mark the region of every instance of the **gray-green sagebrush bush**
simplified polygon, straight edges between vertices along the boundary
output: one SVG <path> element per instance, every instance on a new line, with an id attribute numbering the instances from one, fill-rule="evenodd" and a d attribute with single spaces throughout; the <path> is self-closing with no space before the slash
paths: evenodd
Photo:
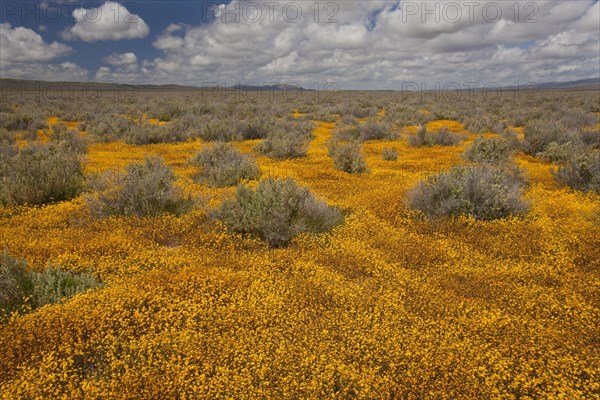
<path id="1" fill-rule="evenodd" d="M 529 204 L 522 198 L 524 182 L 517 168 L 508 166 L 498 167 L 487 164 L 453 167 L 450 171 L 431 176 L 427 180 L 416 185 L 408 195 L 408 204 L 410 208 L 421 211 L 428 216 L 437 217 L 452 217 L 462 215 L 469 216 L 481 220 L 492 220 L 526 213 Z"/>
<path id="2" fill-rule="evenodd" d="M 37 205 L 71 199 L 76 196 L 82 191 L 84 182 L 83 167 L 83 154 L 86 146 L 76 138 L 66 140 L 55 141 L 45 144 L 31 144 L 24 148 L 13 150 L 10 154 L 0 155 L 0 204 L 13 205 L 27 204 L 32 205 Z"/>
<path id="3" fill-rule="evenodd" d="M 453 146 L 458 144 L 463 138 L 463 136 L 452 132 L 445 128 L 440 129 L 438 132 L 429 132 L 425 126 L 422 126 L 415 135 L 408 136 L 408 144 L 412 147 L 421 147 L 444 146 Z"/>
<path id="4" fill-rule="evenodd" d="M 106 173 L 93 184 L 93 191 L 85 196 L 86 201 L 92 215 L 102 217 L 113 215 L 132 216 L 157 216 L 163 213 L 181 214 L 188 211 L 193 205 L 192 199 L 184 196 L 175 184 L 175 177 L 172 169 L 165 165 L 160 157 L 146 157 L 142 164 L 131 164 L 127 166 L 123 174 L 114 171 Z"/>
<path id="5" fill-rule="evenodd" d="M 221 187 L 234 186 L 238 184 L 243 180 L 250 180 L 257 179 L 260 175 L 260 169 L 256 163 L 247 156 L 240 154 L 232 145 L 225 143 L 218 143 L 213 146 L 202 150 L 191 159 L 190 164 L 200 167 L 200 172 L 196 175 L 196 179 L 213 187 Z"/>
<path id="6" fill-rule="evenodd" d="M 572 142 L 560 143 L 555 142 L 551 142 L 546 145 L 544 151 L 536 154 L 536 157 L 540 158 L 545 161 L 549 162 L 558 163 L 562 164 L 568 162 L 579 149 L 579 146 L 575 146 Z"/>
<path id="7" fill-rule="evenodd" d="M 333 159 L 335 168 L 348 173 L 364 173 L 369 171 L 364 157 L 362 153 L 360 142 L 357 141 L 343 142 L 333 140 L 328 143 L 328 154 Z"/>
<path id="8" fill-rule="evenodd" d="M 0 253 L 0 314 L 17 310 L 22 304 L 27 304 L 34 308 L 38 308 L 48 304 L 57 303 L 63 299 L 88 290 L 94 288 L 102 286 L 101 282 L 90 273 L 76 273 L 64 270 L 58 266 L 50 265 L 44 270 L 40 272 L 28 270 L 26 261 L 22 259 L 16 259 L 6 253 Z"/>
<path id="9" fill-rule="evenodd" d="M 47 124 L 43 116 L 36 113 L 4 113 L 0 113 L 0 125 L 4 128 L 10 131 L 31 131 L 35 132 L 39 129 L 47 128 Z"/>
<path id="10" fill-rule="evenodd" d="M 556 180 L 561 184 L 580 191 L 600 193 L 600 151 L 587 149 L 574 152 L 567 163 L 559 168 L 555 173 Z"/>
<path id="11" fill-rule="evenodd" d="M 469 148 L 464 152 L 463 157 L 467 160 L 474 162 L 481 162 L 498 164 L 509 160 L 514 150 L 510 142 L 504 138 L 498 137 L 487 138 L 485 137 L 480 137 L 475 139 Z"/>
<path id="12" fill-rule="evenodd" d="M 382 151 L 382 156 L 383 160 L 390 161 L 396 161 L 398 157 L 398 151 L 396 148 L 390 147 L 388 148 L 384 148 Z"/>
<path id="13" fill-rule="evenodd" d="M 557 121 L 535 120 L 530 122 L 525 126 L 524 133 L 524 146 L 523 150 L 528 154 L 533 155 L 544 152 L 550 143 L 562 144 L 569 142 L 573 143 L 573 144 L 581 142 L 581 138 L 577 130 L 573 129 L 567 129 L 562 126 Z"/>
<path id="14" fill-rule="evenodd" d="M 303 121 L 295 121 L 283 120 L 272 126 L 265 140 L 256 146 L 258 152 L 277 159 L 296 158 L 305 156 L 308 150 L 310 141 L 313 137 L 312 132 L 312 123 Z"/>
<path id="15" fill-rule="evenodd" d="M 377 140 L 389 140 L 397 138 L 397 135 L 392 132 L 391 125 L 373 121 L 369 121 L 358 125 L 343 125 L 338 129 L 334 133 L 335 138 L 339 140 L 358 140 L 362 141 Z"/>
<path id="16" fill-rule="evenodd" d="M 267 241 L 272 247 L 282 247 L 287 245 L 293 237 L 300 233 L 307 232 L 319 233 L 326 232 L 342 221 L 342 213 L 338 208 L 329 206 L 326 202 L 319 200 L 306 188 L 298 186 L 292 179 L 275 179 L 270 177 L 265 180 L 259 182 L 255 190 L 245 185 L 238 186 L 235 198 L 224 202 L 218 211 L 218 216 L 230 230 L 240 233 L 253 235 Z"/>

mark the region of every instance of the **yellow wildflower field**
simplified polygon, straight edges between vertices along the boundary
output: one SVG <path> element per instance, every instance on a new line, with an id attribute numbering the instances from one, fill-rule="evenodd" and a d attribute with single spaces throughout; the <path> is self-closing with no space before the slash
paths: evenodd
<path id="1" fill-rule="evenodd" d="M 282 160 L 255 155 L 264 176 L 290 177 L 347 213 L 344 223 L 326 235 L 301 234 L 285 249 L 272 249 L 263 241 L 231 233 L 210 217 L 211 210 L 235 192 L 235 188 L 211 189 L 191 179 L 196 171 L 187 161 L 208 144 L 201 140 L 133 146 L 119 141 L 90 143 L 86 157 L 85 173 L 99 173 L 142 161 L 147 154 L 159 155 L 175 170 L 178 185 L 206 202 L 182 216 L 91 218 L 82 198 L 39 207 L 7 207 L 0 209 L 0 248 L 26 260 L 31 269 L 44 269 L 49 262 L 74 271 L 91 271 L 107 285 L 22 315 L 15 314 L 0 327 L 0 391 L 3 399 L 37 399 L 358 398 L 362 399 L 547 398 L 568 399 L 593 398 L 600 393 L 599 336 L 600 196 L 558 187 L 552 176 L 554 165 L 520 153 L 514 157 L 530 182 L 525 192 L 532 209 L 525 217 L 486 222 L 464 218 L 428 222 L 406 209 L 406 194 L 420 179 L 465 162 L 460 156 L 476 136 L 455 120 L 431 120 L 427 126 L 432 132 L 444 127 L 467 136 L 459 146 L 411 148 L 404 140 L 366 142 L 362 148 L 371 173 L 352 175 L 336 170 L 326 148 L 337 124 L 315 120 L 314 135 L 306 157 Z M 259 140 L 233 142 L 243 154 L 251 154 Z M 380 151 L 387 146 L 398 150 L 398 161 L 383 161 Z M 412 134 L 417 128 L 408 126 L 401 133 Z"/>

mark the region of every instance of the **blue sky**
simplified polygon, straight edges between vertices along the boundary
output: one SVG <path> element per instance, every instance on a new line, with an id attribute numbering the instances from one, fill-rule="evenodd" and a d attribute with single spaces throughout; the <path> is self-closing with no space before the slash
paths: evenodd
<path id="1" fill-rule="evenodd" d="M 312 87 L 335 82 L 342 88 L 398 88 L 410 81 L 428 84 L 473 82 L 506 84 L 573 80 L 597 77 L 600 73 L 600 13 L 597 0 L 515 2 L 419 1 L 377 0 L 359 1 L 279 1 L 277 7 L 268 1 L 229 0 L 224 14 L 217 7 L 220 1 L 174 1 L 72 2 L 4 1 L 0 9 L 0 77 L 31 79 L 201 85 L 206 82 L 237 83 L 295 82 Z"/>

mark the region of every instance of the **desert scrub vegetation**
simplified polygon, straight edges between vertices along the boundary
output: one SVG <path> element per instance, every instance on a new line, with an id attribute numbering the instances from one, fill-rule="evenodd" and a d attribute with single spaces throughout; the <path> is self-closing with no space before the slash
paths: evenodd
<path id="1" fill-rule="evenodd" d="M 535 120 L 530 122 L 525 126 L 524 133 L 524 146 L 523 150 L 528 154 L 533 155 L 544 152 L 547 146 L 552 143 L 560 144 L 564 144 L 568 142 L 577 143 L 581 141 L 578 131 L 565 129 L 556 121 Z"/>
<path id="2" fill-rule="evenodd" d="M 86 146 L 74 139 L 72 140 L 55 141 L 43 144 L 37 143 L 30 144 L 25 147 L 4 152 L 0 156 L 0 204 L 11 205 L 36 205 L 67 200 L 77 196 L 82 191 L 84 182 L 83 165 L 83 154 Z"/>
<path id="3" fill-rule="evenodd" d="M 450 146 L 456 145 L 464 138 L 460 135 L 452 132 L 445 127 L 436 132 L 429 132 L 425 126 L 421 126 L 416 134 L 408 136 L 408 142 L 409 146 L 414 147 Z"/>
<path id="4" fill-rule="evenodd" d="M 42 115 L 37 114 L 27 114 L 7 112 L 2 112 L 0 115 L 0 126 L 10 131 L 31 131 L 35 132 L 39 129 L 43 129 L 49 127 Z"/>
<path id="5" fill-rule="evenodd" d="M 57 303 L 63 299 L 84 291 L 101 286 L 101 282 L 93 275 L 88 273 L 76 273 L 64 270 L 58 266 L 50 265 L 41 272 L 28 270 L 26 260 L 15 258 L 3 251 L 0 255 L 0 315 L 19 310 L 23 304 L 35 309 L 48 304 Z"/>
<path id="6" fill-rule="evenodd" d="M 390 124 L 370 120 L 362 124 L 346 124 L 341 121 L 340 126 L 334 133 L 334 137 L 339 140 L 357 140 L 361 141 L 380 140 L 392 140 L 398 137 L 393 132 Z"/>
<path id="7" fill-rule="evenodd" d="M 118 140 L 122 140 L 134 126 L 134 122 L 120 115 L 100 115 L 91 117 L 85 123 L 88 135 L 95 141 L 100 142 L 106 142 Z"/>
<path id="8" fill-rule="evenodd" d="M 190 210 L 193 204 L 192 198 L 183 195 L 181 190 L 175 184 L 175 176 L 171 168 L 165 165 L 161 157 L 151 157 L 147 156 L 142 164 L 128 164 L 123 173 L 116 171 L 110 171 L 95 179 L 92 183 L 93 191 L 84 196 L 91 214 L 99 218 L 113 215 L 126 216 L 157 216 L 164 213 L 181 214 Z"/>
<path id="9" fill-rule="evenodd" d="M 462 215 L 481 220 L 492 220 L 524 214 L 528 208 L 528 203 L 522 198 L 524 182 L 517 167 L 513 166 L 496 167 L 488 164 L 481 164 L 468 166 L 455 166 L 450 171 L 431 176 L 426 180 L 416 185 L 408 195 L 408 204 L 411 209 L 418 210 L 429 216 L 436 217 L 454 217 Z"/>
<path id="10" fill-rule="evenodd" d="M 580 151 L 580 146 L 576 146 L 571 142 L 559 143 L 555 142 L 551 142 L 546 145 L 543 151 L 536 154 L 536 157 L 540 158 L 545 161 L 554 163 L 563 164 L 569 161 L 577 151 Z"/>
<path id="11" fill-rule="evenodd" d="M 382 156 L 383 160 L 388 161 L 396 161 L 398 157 L 398 151 L 396 148 L 392 147 L 387 147 L 382 150 Z"/>
<path id="12" fill-rule="evenodd" d="M 29 285 L 26 268 L 26 262 L 22 259 L 15 259 L 3 251 L 0 255 L 0 316 L 4 313 L 9 312 L 17 308 L 23 301 L 29 289 Z"/>
<path id="13" fill-rule="evenodd" d="M 557 181 L 561 184 L 580 191 L 600 193 L 600 151 L 584 149 L 572 153 L 567 163 L 559 168 L 554 174 Z"/>
<path id="14" fill-rule="evenodd" d="M 368 172 L 368 167 L 365 159 L 363 155 L 360 142 L 355 140 L 346 142 L 335 140 L 333 140 L 328 143 L 328 154 L 333 159 L 335 168 L 348 173 L 355 173 L 355 174 Z"/>
<path id="15" fill-rule="evenodd" d="M 480 137 L 475 139 L 469 148 L 464 152 L 463 157 L 467 160 L 473 162 L 480 162 L 498 164 L 508 161 L 514 151 L 513 147 L 507 139 L 500 137 L 494 137 L 488 138 L 484 137 Z"/>
<path id="16" fill-rule="evenodd" d="M 256 151 L 275 159 L 296 158 L 305 156 L 312 138 L 312 132 L 313 126 L 311 122 L 282 120 L 276 123 L 272 126 L 264 141 L 260 143 L 256 146 Z"/>
<path id="17" fill-rule="evenodd" d="M 231 231 L 255 236 L 264 240 L 274 247 L 285 247 L 293 237 L 303 232 L 320 233 L 327 232 L 341 221 L 342 215 L 338 208 L 329 206 L 325 201 L 319 200 L 306 188 L 298 186 L 292 179 L 275 179 L 270 177 L 258 183 L 256 190 L 244 185 L 238 186 L 235 198 L 223 202 L 218 211 L 218 216 Z"/>
<path id="18" fill-rule="evenodd" d="M 252 140 L 263 139 L 267 137 L 268 133 L 271 128 L 272 122 L 268 118 L 262 117 L 254 117 L 252 118 L 248 118 L 241 120 L 237 123 L 236 128 L 237 136 L 242 140 Z"/>
<path id="19" fill-rule="evenodd" d="M 188 135 L 186 131 L 175 128 L 169 125 L 154 125 L 148 123 L 140 125 L 134 125 L 129 128 L 127 132 L 122 135 L 122 138 L 125 143 L 136 145 L 141 145 L 163 143 L 168 143 L 181 142 L 188 139 Z"/>
<path id="20" fill-rule="evenodd" d="M 191 164 L 200 168 L 200 172 L 194 177 L 199 181 L 203 182 L 213 187 L 221 187 L 234 186 L 245 180 L 252 180 L 257 179 L 260 175 L 260 169 L 255 161 L 237 151 L 232 145 L 221 142 L 200 151 L 190 160 Z"/>
<path id="21" fill-rule="evenodd" d="M 384 139 L 389 140 L 396 138 L 398 136 L 393 133 L 390 125 L 386 123 L 382 123 L 370 120 L 363 124 L 359 125 L 359 139 L 362 141 L 376 140 L 380 140 Z"/>

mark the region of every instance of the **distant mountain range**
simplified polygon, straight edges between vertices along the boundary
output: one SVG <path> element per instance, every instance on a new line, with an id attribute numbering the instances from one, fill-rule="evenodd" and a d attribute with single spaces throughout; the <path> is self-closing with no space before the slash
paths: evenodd
<path id="1" fill-rule="evenodd" d="M 178 85 L 174 84 L 160 85 L 136 84 L 100 83 L 94 82 L 72 82 L 62 81 L 56 82 L 32 80 L 20 80 L 16 79 L 0 78 L 0 90 L 28 90 L 41 87 L 50 89 L 67 88 L 70 90 L 107 90 L 124 89 L 174 91 L 217 90 L 267 91 L 310 91 L 313 89 L 306 89 L 300 86 L 285 84 L 263 85 L 247 85 L 237 84 L 229 87 L 213 85 L 206 85 L 205 87 Z M 535 84 L 538 89 L 546 90 L 575 89 L 600 90 L 600 77 L 596 78 L 563 82 L 551 82 Z M 517 86 L 506 86 L 502 88 L 508 90 L 517 88 Z M 534 87 L 533 83 L 528 87 Z"/>
<path id="2" fill-rule="evenodd" d="M 593 87 L 600 87 L 600 77 L 598 78 L 578 80 L 566 82 L 554 82 L 539 84 L 538 87 L 543 89 L 550 88 L 556 89 L 567 88 Z"/>

